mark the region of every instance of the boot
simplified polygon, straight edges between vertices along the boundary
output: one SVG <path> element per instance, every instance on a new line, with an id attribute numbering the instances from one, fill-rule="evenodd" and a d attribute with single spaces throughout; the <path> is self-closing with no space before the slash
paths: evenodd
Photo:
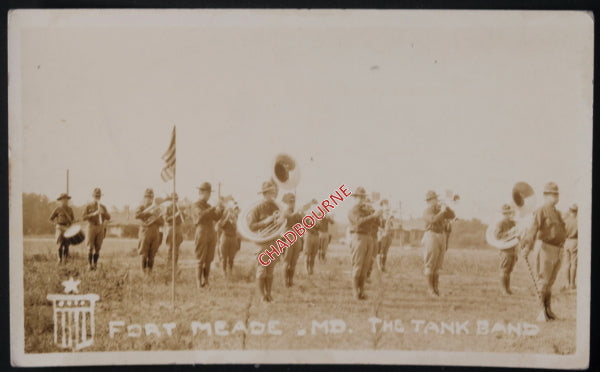
<path id="1" fill-rule="evenodd" d="M 204 282 L 204 284 L 205 286 L 209 284 L 209 279 L 208 281 L 210 270 L 210 265 L 205 265 L 203 272 Z"/>
<path id="2" fill-rule="evenodd" d="M 268 302 L 268 300 L 266 296 L 266 288 L 265 284 L 266 278 L 258 278 L 257 281 L 257 287 L 259 295 L 261 298 L 263 302 Z"/>
<path id="3" fill-rule="evenodd" d="M 428 294 L 433 297 L 438 297 L 438 295 L 435 290 L 434 274 L 429 274 L 425 276 L 427 277 L 426 278 L 428 289 Z"/>
<path id="4" fill-rule="evenodd" d="M 92 270 L 94 270 L 93 259 L 93 254 L 91 253 L 88 254 L 88 260 L 89 268 L 90 272 Z"/>
<path id="5" fill-rule="evenodd" d="M 512 295 L 512 293 L 510 289 L 510 276 L 505 274 L 501 276 L 501 281 L 503 294 L 508 295 Z"/>
<path id="6" fill-rule="evenodd" d="M 288 268 L 287 267 L 284 271 L 285 286 L 288 288 L 291 286 L 290 281 L 290 272 Z"/>
<path id="7" fill-rule="evenodd" d="M 99 259 L 99 254 L 97 253 L 96 252 L 93 256 L 93 267 L 95 271 L 97 267 L 98 257 Z"/>
<path id="8" fill-rule="evenodd" d="M 204 287 L 205 283 L 204 285 L 203 269 L 201 265 L 198 265 L 197 269 L 196 270 L 196 283 L 197 289 Z"/>
<path id="9" fill-rule="evenodd" d="M 265 290 L 268 303 L 269 302 L 273 301 L 273 299 L 271 295 L 272 286 L 273 282 L 273 277 L 271 276 L 272 277 L 267 277 L 265 281 Z"/>
<path id="10" fill-rule="evenodd" d="M 438 286 L 439 284 L 439 274 L 435 273 L 437 274 L 433 274 L 433 289 L 436 296 L 438 296 L 440 295 Z"/>
<path id="11" fill-rule="evenodd" d="M 569 279 L 570 286 L 569 288 L 573 290 L 577 289 L 576 288 L 576 268 L 571 267 L 569 275 L 570 281 Z"/>
<path id="12" fill-rule="evenodd" d="M 541 302 L 542 308 L 537 318 L 535 319 L 539 322 L 545 322 L 553 320 L 549 313 L 548 312 L 548 302 L 549 295 L 548 297 L 548 292 L 544 291 L 541 296 Z"/>
<path id="13" fill-rule="evenodd" d="M 551 310 L 551 292 L 547 292 L 547 296 L 545 299 L 545 306 L 546 312 L 548 316 L 551 320 L 557 320 L 558 318 L 555 313 Z"/>

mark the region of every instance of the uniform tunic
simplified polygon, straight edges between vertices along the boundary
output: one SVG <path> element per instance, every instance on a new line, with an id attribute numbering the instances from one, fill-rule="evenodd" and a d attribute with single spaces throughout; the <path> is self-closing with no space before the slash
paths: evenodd
<path id="1" fill-rule="evenodd" d="M 88 249 L 90 254 L 98 254 L 102 246 L 103 240 L 106 234 L 105 225 L 100 223 L 100 215 L 91 215 L 100 210 L 100 214 L 103 222 L 110 220 L 111 217 L 105 206 L 95 201 L 87 204 L 84 208 L 82 219 L 88 221 Z"/>
<path id="2" fill-rule="evenodd" d="M 447 220 L 455 217 L 454 212 L 449 208 L 442 212 L 439 205 L 429 206 L 424 212 L 423 216 L 426 225 L 425 227 L 426 231 L 423 238 L 424 252 L 424 273 L 427 275 L 432 274 L 436 275 L 443 264 L 443 260 L 447 249 L 447 241 L 448 227 Z"/>
<path id="3" fill-rule="evenodd" d="M 55 236 L 57 244 L 61 244 L 65 243 L 63 234 L 68 228 L 74 220 L 74 216 L 73 209 L 69 206 L 62 206 L 62 205 L 55 208 L 51 214 L 49 220 L 55 224 Z"/>
<path id="4" fill-rule="evenodd" d="M 351 224 L 350 229 L 351 239 L 350 246 L 352 257 L 352 275 L 355 282 L 354 284 L 360 288 L 364 283 L 368 271 L 371 265 L 376 242 L 373 233 L 373 224 L 377 222 L 378 217 L 373 215 L 371 210 L 363 203 L 359 203 L 353 207 L 349 213 L 348 218 Z"/>
<path id="5" fill-rule="evenodd" d="M 532 225 L 526 235 L 526 245 L 529 249 L 533 245 L 535 265 L 534 265 L 538 278 L 543 293 L 550 290 L 556 278 L 561 262 L 561 250 L 566 238 L 565 224 L 560 214 L 552 204 L 547 203 L 535 211 Z"/>
<path id="6" fill-rule="evenodd" d="M 500 250 L 499 254 L 500 258 L 500 270 L 502 275 L 509 275 L 513 271 L 516 260 L 517 262 L 516 246 L 514 246 L 506 249 Z M 514 220 L 505 218 L 498 223 L 494 231 L 495 238 L 499 240 L 504 240 L 509 237 L 508 234 L 510 230 L 514 228 L 516 224 Z"/>
<path id="7" fill-rule="evenodd" d="M 247 222 L 250 230 L 256 232 L 265 227 L 261 222 L 261 221 L 270 216 L 280 208 L 278 206 L 274 201 L 264 200 L 262 202 L 255 206 L 253 210 L 249 213 Z M 269 278 L 273 277 L 273 273 L 275 265 L 279 260 L 279 256 L 277 254 L 273 254 L 273 258 L 268 266 L 264 266 L 258 262 L 258 268 L 255 276 L 260 279 Z M 262 253 L 272 245 L 277 247 L 275 238 L 274 240 L 263 243 L 256 243 L 256 256 Z"/>
<path id="8" fill-rule="evenodd" d="M 193 205 L 194 217 L 194 221 L 196 226 L 195 237 L 195 255 L 199 262 L 199 267 L 209 268 L 213 260 L 216 246 L 216 237 L 215 222 L 221 218 L 223 210 L 212 207 L 205 201 L 199 200 Z"/>
<path id="9" fill-rule="evenodd" d="M 184 217 L 185 219 L 185 214 L 177 208 L 176 209 L 173 205 L 164 212 L 164 217 L 167 228 L 166 244 L 168 247 L 168 260 L 172 259 L 174 254 L 175 262 L 176 264 L 178 262 L 179 252 L 179 248 L 183 240 L 183 233 L 182 226 Z M 173 213 L 177 214 L 179 212 L 175 219 L 175 242 L 173 245 Z"/>
<path id="10" fill-rule="evenodd" d="M 148 207 L 141 205 L 136 209 L 135 218 L 142 221 L 139 231 L 139 235 L 138 254 L 141 255 L 148 260 L 149 266 L 152 266 L 154 257 L 161 243 L 159 228 L 164 224 L 164 220 L 156 210 L 152 212 L 143 212 Z"/>

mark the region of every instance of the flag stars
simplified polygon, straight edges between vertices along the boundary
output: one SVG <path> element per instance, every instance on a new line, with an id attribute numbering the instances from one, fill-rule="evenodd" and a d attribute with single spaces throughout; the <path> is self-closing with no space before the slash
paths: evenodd
<path id="1" fill-rule="evenodd" d="M 80 280 L 74 280 L 71 276 L 68 281 L 63 281 L 62 284 L 64 287 L 64 292 L 68 294 L 71 293 L 78 293 L 78 288 L 76 287 L 80 284 Z"/>

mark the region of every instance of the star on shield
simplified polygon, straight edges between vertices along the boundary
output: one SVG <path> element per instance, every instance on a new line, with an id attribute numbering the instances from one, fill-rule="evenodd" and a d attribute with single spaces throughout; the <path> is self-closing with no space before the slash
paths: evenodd
<path id="1" fill-rule="evenodd" d="M 76 287 L 80 284 L 80 280 L 74 280 L 71 276 L 68 281 L 63 281 L 62 284 L 64 287 L 64 292 L 68 294 L 71 293 L 78 293 L 78 288 Z"/>

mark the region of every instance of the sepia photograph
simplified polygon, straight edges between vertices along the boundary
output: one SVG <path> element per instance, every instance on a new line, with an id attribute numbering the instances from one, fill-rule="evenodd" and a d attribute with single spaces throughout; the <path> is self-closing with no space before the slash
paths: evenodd
<path id="1" fill-rule="evenodd" d="M 79 366 L 151 364 L 355 364 L 487 366 L 572 369 L 587 368 L 590 354 L 590 308 L 594 15 L 583 11 L 323 10 L 133 10 L 11 10 L 8 15 L 10 287 L 11 360 L 13 366 Z"/>

